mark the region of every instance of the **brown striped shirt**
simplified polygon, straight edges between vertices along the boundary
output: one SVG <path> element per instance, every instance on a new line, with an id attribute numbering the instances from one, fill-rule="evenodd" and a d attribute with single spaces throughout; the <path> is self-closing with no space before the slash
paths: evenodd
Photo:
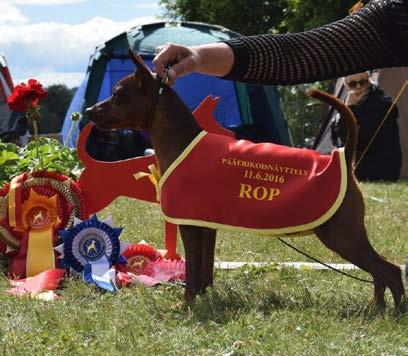
<path id="1" fill-rule="evenodd" d="M 235 57 L 235 61 L 231 72 L 223 78 L 237 81 L 270 84 L 290 84 L 305 83 L 334 78 L 368 70 L 390 67 L 408 66 L 408 0 L 378 0 L 371 2 L 359 11 L 338 21 L 316 29 L 300 33 L 280 34 L 270 34 L 237 38 L 226 42 L 233 50 Z"/>

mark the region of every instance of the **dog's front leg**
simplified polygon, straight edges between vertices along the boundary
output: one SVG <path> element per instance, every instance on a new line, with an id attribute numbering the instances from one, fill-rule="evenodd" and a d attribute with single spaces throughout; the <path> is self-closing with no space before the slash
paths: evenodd
<path id="1" fill-rule="evenodd" d="M 193 226 L 180 225 L 180 232 L 185 251 L 186 269 L 186 284 L 184 296 L 184 302 L 189 302 L 194 301 L 196 295 L 200 293 L 202 284 L 202 263 L 203 257 L 202 228 Z"/>
<path id="2" fill-rule="evenodd" d="M 202 232 L 202 247 L 203 251 L 202 256 L 202 274 L 201 279 L 202 283 L 201 288 L 201 293 L 204 294 L 207 287 L 213 284 L 214 257 L 215 252 L 216 234 L 217 231 L 212 229 L 203 228 L 201 234 Z"/>

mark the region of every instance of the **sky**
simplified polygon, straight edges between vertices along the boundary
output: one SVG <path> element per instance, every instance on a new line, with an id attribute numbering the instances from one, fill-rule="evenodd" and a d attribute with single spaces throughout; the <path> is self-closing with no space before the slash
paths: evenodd
<path id="1" fill-rule="evenodd" d="M 141 24 L 156 21 L 162 12 L 159 6 L 159 0 L 10 0 L 0 0 L 0 53 L 5 54 L 14 83 L 26 82 L 30 78 L 38 79 L 45 87 L 54 84 L 65 84 L 69 87 L 74 87 L 79 85 L 83 78 L 88 64 L 89 57 L 97 46 L 130 28 Z"/>

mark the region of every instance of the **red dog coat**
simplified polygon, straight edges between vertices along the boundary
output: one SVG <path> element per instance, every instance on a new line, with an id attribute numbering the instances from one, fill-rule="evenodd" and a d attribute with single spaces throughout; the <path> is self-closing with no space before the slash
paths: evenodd
<path id="1" fill-rule="evenodd" d="M 330 155 L 322 155 L 314 150 L 291 148 L 270 143 L 256 144 L 246 141 L 202 131 L 191 143 L 163 175 L 159 183 L 161 208 L 167 220 L 176 224 L 201 226 L 217 229 L 227 229 L 272 235 L 294 233 L 310 230 L 328 220 L 336 211 L 344 198 L 347 182 L 346 165 L 343 148 L 336 150 Z"/>

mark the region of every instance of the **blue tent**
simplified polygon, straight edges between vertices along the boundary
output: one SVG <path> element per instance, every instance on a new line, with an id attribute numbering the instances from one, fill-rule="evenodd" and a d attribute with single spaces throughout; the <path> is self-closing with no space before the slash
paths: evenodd
<path id="1" fill-rule="evenodd" d="M 190 45 L 196 45 L 215 42 L 234 38 L 241 35 L 219 26 L 188 22 L 159 22 L 133 28 L 113 38 L 97 48 L 91 56 L 88 68 L 83 81 L 76 93 L 67 112 L 62 131 L 63 140 L 65 141 L 71 124 L 71 114 L 76 111 L 83 112 L 85 108 L 110 96 L 112 88 L 120 79 L 134 71 L 134 66 L 127 55 L 128 47 L 141 55 L 147 64 L 151 67 L 156 47 L 168 42 Z M 256 142 L 273 142 L 287 145 L 291 145 L 291 141 L 284 116 L 281 108 L 279 94 L 275 86 L 266 86 L 240 83 L 225 80 L 215 77 L 194 73 L 177 80 L 174 88 L 192 111 L 207 95 L 220 96 L 220 100 L 215 113 L 216 119 L 222 126 L 234 130 L 238 137 L 249 139 Z M 105 147 L 108 140 L 113 146 L 116 139 L 124 133 L 111 134 L 102 138 Z M 76 129 L 69 142 L 69 146 L 74 146 L 78 133 Z"/>

